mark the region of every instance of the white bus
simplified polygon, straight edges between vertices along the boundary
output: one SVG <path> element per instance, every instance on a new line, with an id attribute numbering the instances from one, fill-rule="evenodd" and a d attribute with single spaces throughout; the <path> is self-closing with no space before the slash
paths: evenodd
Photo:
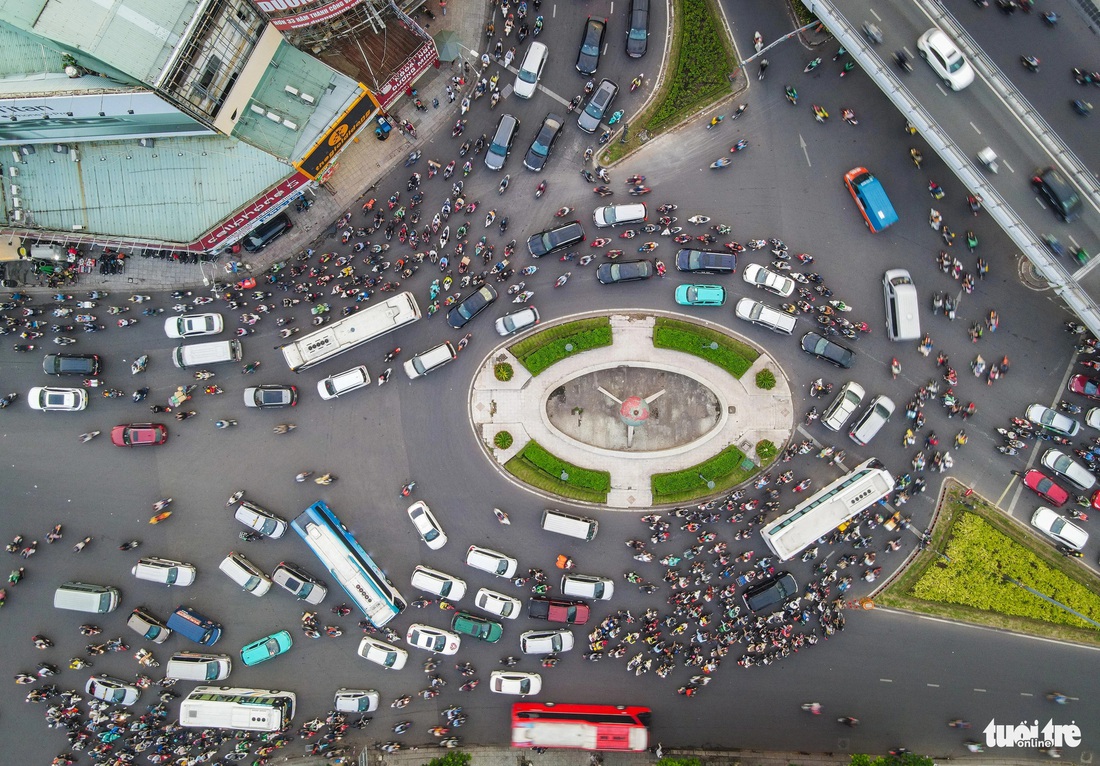
<path id="1" fill-rule="evenodd" d="M 846 522 L 865 509 L 887 497 L 893 489 L 894 479 L 877 459 L 871 458 L 802 502 L 794 508 L 762 528 L 761 534 L 766 544 L 781 561 L 788 560 L 819 538 Z"/>
<path id="2" fill-rule="evenodd" d="M 234 729 L 250 731 L 272 732 L 289 727 L 295 711 L 296 696 L 293 692 L 260 690 L 261 689 L 198 686 L 181 702 L 180 715 L 180 724 L 185 727 Z"/>
<path id="3" fill-rule="evenodd" d="M 282 353 L 290 369 L 296 372 L 323 362 L 421 318 L 421 312 L 411 292 L 402 292 L 319 329 L 283 346 Z"/>

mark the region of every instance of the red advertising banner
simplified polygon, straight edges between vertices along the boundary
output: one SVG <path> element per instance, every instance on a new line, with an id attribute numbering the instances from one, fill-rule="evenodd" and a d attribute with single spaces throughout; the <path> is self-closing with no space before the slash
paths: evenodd
<path id="1" fill-rule="evenodd" d="M 391 78 L 379 91 L 374 94 L 380 105 L 387 110 L 405 91 L 409 84 L 413 82 L 417 77 L 438 60 L 438 56 L 434 41 L 430 39 L 420 47 L 396 70 Z"/>
<path id="2" fill-rule="evenodd" d="M 243 207 L 190 245 L 188 249 L 206 251 L 216 249 L 240 238 L 258 219 L 263 217 L 274 207 L 287 200 L 292 193 L 308 185 L 311 181 L 304 173 L 296 172 Z"/>
<path id="3" fill-rule="evenodd" d="M 313 4 L 317 0 L 258 0 L 257 4 L 262 11 L 267 14 L 274 26 L 281 31 L 285 30 L 305 28 L 330 20 L 350 9 L 360 4 L 363 0 L 334 0 L 324 5 L 305 11 L 295 12 L 295 9 Z"/>

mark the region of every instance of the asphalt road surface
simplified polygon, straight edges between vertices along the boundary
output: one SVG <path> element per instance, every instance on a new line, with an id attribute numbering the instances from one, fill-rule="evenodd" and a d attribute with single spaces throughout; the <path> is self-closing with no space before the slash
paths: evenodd
<path id="1" fill-rule="evenodd" d="M 646 534 L 636 514 L 583 509 L 601 520 L 598 539 L 587 545 L 538 530 L 540 511 L 550 504 L 497 474 L 476 444 L 465 412 L 472 371 L 496 346 L 491 320 L 516 307 L 502 299 L 469 327 L 475 338 L 455 363 L 421 381 L 409 382 L 397 367 L 389 384 L 325 403 L 315 393 L 316 380 L 362 362 L 377 376 L 385 352 L 399 344 L 407 355 L 460 335 L 435 316 L 299 376 L 286 371 L 272 317 L 244 340 L 246 361 L 260 360 L 259 372 L 246 378 L 232 365 L 216 368 L 224 395 L 191 400 L 198 416 L 182 423 L 167 419 L 171 437 L 164 447 L 120 451 L 105 436 L 114 424 L 149 420 L 148 406 L 192 379 L 171 366 L 160 318 L 84 336 L 66 351 L 100 353 L 108 386 L 153 389 L 145 404 L 94 397 L 86 413 L 34 413 L 24 403 L 30 386 L 73 384 L 41 374 L 41 353 L 16 354 L 4 343 L 2 387 L 22 397 L 0 415 L 0 446 L 5 468 L 0 535 L 39 539 L 38 552 L 26 563 L 27 578 L 8 592 L 0 676 L 12 677 L 44 660 L 63 667 L 89 642 L 75 630 L 85 616 L 51 609 L 51 591 L 65 579 L 114 584 L 124 591 L 121 609 L 98 620 L 108 636 L 124 635 L 132 651 L 93 659 L 96 671 L 130 679 L 139 670 L 131 655 L 144 643 L 123 626 L 130 609 L 142 604 L 163 618 L 180 603 L 195 606 L 226 626 L 218 649 L 234 656 L 245 643 L 285 627 L 296 639 L 290 654 L 250 669 L 236 661 L 232 684 L 298 691 L 301 722 L 325 711 L 340 686 L 379 689 L 385 703 L 366 735 L 384 741 L 398 719 L 415 722 L 406 742 L 422 741 L 446 705 L 463 704 L 471 722 L 459 732 L 469 742 L 505 742 L 510 701 L 480 689 L 462 694 L 459 675 L 444 661 L 441 697 L 393 712 L 385 702 L 426 687 L 417 649 L 403 672 L 386 673 L 355 657 L 356 621 L 329 614 L 338 591 L 320 608 L 321 623 L 343 625 L 343 637 L 309 640 L 297 630 L 301 607 L 277 589 L 258 602 L 215 570 L 225 553 L 238 549 L 268 572 L 282 559 L 320 569 L 298 537 L 244 544 L 224 502 L 235 489 L 289 519 L 318 497 L 327 501 L 410 599 L 409 573 L 420 562 L 465 578 L 472 593 L 484 585 L 521 597 L 523 590 L 462 565 L 468 544 L 486 544 L 551 573 L 558 552 L 576 558 L 578 571 L 614 577 L 619 587 L 613 602 L 594 605 L 594 621 L 618 609 L 666 609 L 667 587 L 648 597 L 621 580 L 629 569 L 657 582 L 665 567 L 633 561 L 622 541 Z M 912 344 L 892 344 L 884 337 L 880 279 L 885 268 L 908 267 L 922 296 L 922 325 L 960 373 L 957 393 L 979 409 L 965 425 L 931 402 L 921 438 L 934 428 L 944 445 L 964 426 L 971 442 L 956 455 L 955 474 L 994 499 L 1015 486 L 1008 471 L 1036 458 L 1037 445 L 1011 461 L 995 453 L 993 429 L 1034 401 L 1049 403 L 1062 396 L 1073 344 L 1061 325 L 1067 316 L 1051 293 L 1021 283 L 1021 261 L 984 217 L 969 218 L 961 189 L 943 174 L 945 218 L 959 230 L 973 226 L 992 271 L 963 302 L 954 323 L 927 310 L 934 291 L 959 292 L 959 284 L 934 265 L 942 243 L 927 224 L 929 166 L 919 173 L 910 165 L 899 117 L 859 71 L 838 81 L 839 66 L 827 61 L 821 80 L 802 76 L 806 52 L 792 44 L 740 101 L 750 105 L 744 116 L 708 132 L 701 121 L 662 138 L 613 172 L 614 202 L 626 201 L 624 177 L 641 172 L 653 190 L 646 203 L 676 202 L 681 220 L 696 212 L 733 226 L 733 240 L 776 237 L 817 259 L 811 268 L 874 329 L 856 344 L 857 364 L 844 374 L 799 352 L 797 337 L 814 326 L 805 316 L 791 339 L 734 322 L 731 305 L 744 294 L 778 305 L 734 276 L 694 281 L 721 281 L 731 295 L 722 309 L 680 309 L 743 332 L 778 358 L 800 394 L 799 417 L 811 404 L 805 385 L 818 375 L 838 385 L 849 378 L 895 399 L 900 411 L 867 450 L 814 424 L 806 430 L 820 441 L 845 447 L 850 464 L 875 454 L 897 475 L 907 471 L 915 448 L 902 449 L 903 404 L 938 371 Z M 958 715 L 976 722 L 1074 718 L 1085 727 L 1081 758 L 1094 750 L 1100 713 L 1085 681 L 1098 671 L 1094 651 L 877 611 L 847 614 L 847 630 L 766 668 L 740 669 L 737 646 L 696 700 L 674 694 L 691 673 L 682 668 L 663 680 L 624 673 L 623 660 L 583 661 L 581 645 L 544 673 L 543 699 L 648 703 L 655 711 L 653 737 L 667 746 L 682 744 L 837 751 L 879 751 L 902 743 L 913 750 L 958 756 L 964 736 L 943 724 Z M 563 109 L 548 93 L 526 103 L 504 102 L 525 124 L 507 166 L 513 186 L 498 199 L 498 179 L 476 157 L 466 196 L 483 202 L 471 219 L 471 246 L 489 206 L 511 219 L 508 233 L 486 232 L 498 253 L 512 236 L 520 242 L 514 264 L 527 265 L 523 239 L 553 222 L 556 207 L 572 204 L 592 240 L 591 211 L 598 201 L 578 173 L 588 138 L 569 121 L 545 173 L 549 194 L 533 199 L 538 176 L 521 169 L 521 156 L 545 111 Z M 673 291 L 682 275 L 625 286 L 600 287 L 590 269 L 547 257 L 527 282 L 545 319 L 593 309 L 674 308 Z M 62 736 L 43 727 L 43 707 L 23 703 L 24 688 L 12 686 L 0 700 L 0 720 L 12 761 L 36 761 L 65 749 Z M 567 99 L 584 84 L 572 67 L 583 19 L 573 6 L 543 5 L 551 56 L 544 84 Z M 869 235 L 840 180 L 856 164 L 871 167 L 882 178 L 902 220 L 882 234 Z M 795 82 L 810 104 L 816 88 L 841 89 L 861 124 L 815 123 L 807 107 L 792 108 L 783 98 L 784 82 Z M 167 592 L 128 573 L 139 554 L 193 562 L 201 572 L 194 586 Z M 452 541 L 432 553 L 414 535 L 398 488 L 412 477 Z M 624 7 L 589 3 L 583 11 L 612 17 L 601 74 L 625 85 L 640 66 L 621 52 Z M 537 624 L 523 617 L 508 624 L 498 647 L 465 641 L 457 659 L 474 662 L 483 682 L 502 656 L 518 653 L 517 635 Z M 294 410 L 266 412 L 243 408 L 241 389 L 259 382 L 297 384 L 301 400 Z M 746 48 L 753 30 L 787 28 L 781 10 L 755 2 L 740 21 L 737 41 Z M 978 351 L 988 360 L 1011 357 L 1011 372 L 991 387 L 970 375 L 968 363 Z M 790 465 L 819 486 L 838 473 L 807 455 Z M 1001 328 L 972 345 L 966 331 L 993 307 L 1001 314 Z M 497 118 L 481 99 L 471 114 L 467 137 L 490 132 Z M 400 632 L 415 620 L 445 627 L 451 615 L 410 609 L 393 623 Z M 447 162 L 461 142 L 443 134 L 426 143 L 424 155 Z M 904 507 L 920 530 L 931 518 L 931 491 Z M 407 284 L 424 306 L 434 269 L 427 261 Z M 427 220 L 443 201 L 451 182 L 425 181 Z M 723 522 L 713 527 L 734 553 L 763 547 L 756 536 L 738 543 Z M 707 169 L 741 137 L 751 143 L 724 172 Z M 293 475 L 306 469 L 337 474 L 334 485 L 296 484 Z M 174 497 L 172 518 L 149 527 L 154 500 Z M 1012 489 L 1013 513 L 1024 523 L 1038 502 Z M 1063 713 L 1041 698 L 1054 688 L 1077 698 Z M 381 198 L 406 187 L 403 167 L 377 187 Z M 152 358 L 148 373 L 132 378 L 128 364 L 143 352 Z M 813 699 L 825 704 L 827 715 L 811 720 L 797 706 Z M 89 671 L 62 671 L 62 687 L 82 686 Z M 30 643 L 34 632 L 52 637 L 57 648 L 41 653 Z M 56 522 L 64 524 L 64 540 L 46 546 L 44 535 Z M 661 554 L 689 546 L 688 533 L 678 531 Z M 174 636 L 156 655 L 195 648 Z M 976 261 L 961 242 L 952 249 L 969 271 Z M 676 246 L 665 237 L 656 253 L 670 265 Z M 509 511 L 513 524 L 502 528 L 490 512 L 494 506 Z M 278 422 L 297 422 L 295 432 L 275 437 L 270 428 Z M 789 567 L 802 584 L 813 566 L 793 561 Z M 840 714 L 864 721 L 855 731 L 834 724 Z M 660 50 L 655 36 L 644 65 L 651 70 Z M 87 445 L 76 436 L 94 428 L 105 434 Z M 212 423 L 228 416 L 241 425 L 221 432 Z M 574 277 L 559 291 L 551 283 L 567 269 Z M 87 534 L 95 539 L 81 554 L 70 547 Z M 304 329 L 309 315 L 304 304 L 291 311 Z M 887 572 L 903 559 L 897 552 L 880 560 Z M 621 94 L 617 106 L 640 103 L 641 94 Z M 896 355 L 904 371 L 892 381 L 888 365 Z M 136 537 L 139 550 L 121 553 L 118 545 Z M 238 313 L 218 305 L 232 327 Z M 168 307 L 175 301 L 158 294 L 153 305 Z M 335 239 L 322 248 L 346 253 Z M 741 263 L 771 260 L 758 252 Z M 530 658 L 519 669 L 539 670 Z"/>

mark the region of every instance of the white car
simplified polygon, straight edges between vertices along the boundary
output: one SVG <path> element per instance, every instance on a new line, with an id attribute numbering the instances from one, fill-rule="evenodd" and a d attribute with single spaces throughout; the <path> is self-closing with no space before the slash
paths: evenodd
<path id="1" fill-rule="evenodd" d="M 452 655 L 456 654 L 461 645 L 461 637 L 453 632 L 414 622 L 409 628 L 406 635 L 406 641 L 411 645 L 438 654 Z"/>
<path id="2" fill-rule="evenodd" d="M 536 695 L 542 690 L 542 680 L 540 674 L 530 672 L 495 670 L 490 673 L 490 690 L 495 693 L 523 696 Z"/>
<path id="3" fill-rule="evenodd" d="M 466 554 L 465 562 L 468 566 L 502 577 L 510 579 L 514 576 L 518 566 L 517 560 L 496 551 L 478 546 L 471 546 Z"/>
<path id="4" fill-rule="evenodd" d="M 165 320 L 164 329 L 167 337 L 176 339 L 219 334 L 223 331 L 224 325 L 222 316 L 218 313 L 203 313 L 199 314 L 188 314 L 170 317 Z"/>
<path id="5" fill-rule="evenodd" d="M 794 280 L 771 271 L 757 264 L 753 263 L 746 266 L 743 275 L 743 280 L 747 283 L 770 291 L 785 298 L 790 296 L 795 291 L 795 284 Z"/>
<path id="6" fill-rule="evenodd" d="M 526 631 L 520 635 L 520 649 L 525 654 L 548 654 L 569 651 L 574 647 L 574 635 L 567 629 L 536 630 Z"/>
<path id="7" fill-rule="evenodd" d="M 321 399 L 330 400 L 357 389 L 369 386 L 371 381 L 367 368 L 363 364 L 346 371 L 330 376 L 318 382 L 317 389 Z"/>
<path id="8" fill-rule="evenodd" d="M 84 692 L 107 703 L 128 706 L 133 705 L 138 699 L 141 691 L 136 687 L 114 678 L 104 675 L 93 675 L 86 684 Z"/>
<path id="9" fill-rule="evenodd" d="M 83 389 L 45 386 L 47 387 L 32 387 L 28 393 L 28 404 L 33 409 L 41 411 L 80 411 L 86 408 L 88 401 L 87 392 Z"/>
<path id="10" fill-rule="evenodd" d="M 515 619 L 519 616 L 522 606 L 521 602 L 517 599 L 486 588 L 481 588 L 476 595 L 475 602 L 477 607 L 493 615 L 507 619 Z"/>
<path id="11" fill-rule="evenodd" d="M 1028 406 L 1025 412 L 1025 416 L 1029 421 L 1046 429 L 1067 437 L 1075 437 L 1080 429 L 1080 424 L 1075 420 L 1046 406 L 1037 403 Z"/>
<path id="12" fill-rule="evenodd" d="M 518 68 L 516 80 L 512 90 L 518 98 L 530 99 L 535 93 L 542 72 L 548 56 L 548 49 L 545 44 L 538 42 L 531 42 Z"/>
<path id="13" fill-rule="evenodd" d="M 287 522 L 275 514 L 264 509 L 244 499 L 240 503 L 234 514 L 235 519 L 262 535 L 274 539 L 281 538 L 287 530 L 288 526 Z"/>
<path id="14" fill-rule="evenodd" d="M 1041 459 L 1042 464 L 1081 491 L 1088 491 L 1096 484 L 1096 477 L 1082 465 L 1074 460 L 1067 454 L 1057 449 L 1048 449 L 1043 455 Z"/>
<path id="15" fill-rule="evenodd" d="M 453 603 L 462 599 L 466 593 L 467 586 L 464 580 L 424 566 L 419 565 L 414 568 L 411 579 L 412 586 L 420 590 L 439 597 Z"/>
<path id="16" fill-rule="evenodd" d="M 944 32 L 937 28 L 932 28 L 918 38 L 916 45 L 920 54 L 949 88 L 955 91 L 961 91 L 974 81 L 974 71 L 964 57 L 956 44 Z"/>
<path id="17" fill-rule="evenodd" d="M 495 320 L 495 329 L 501 337 L 509 336 L 534 326 L 539 322 L 539 314 L 535 306 L 528 306 L 507 314 Z"/>
<path id="18" fill-rule="evenodd" d="M 794 316 L 782 311 L 773 308 L 761 302 L 746 297 L 738 300 L 735 306 L 735 317 L 766 328 L 774 332 L 789 335 L 794 331 L 797 321 Z"/>
<path id="19" fill-rule="evenodd" d="M 1074 550 L 1081 550 L 1087 542 L 1089 534 L 1068 520 L 1060 516 L 1052 509 L 1045 507 L 1039 507 L 1034 513 L 1031 520 L 1032 525 L 1059 543 L 1065 545 Z"/>
<path id="20" fill-rule="evenodd" d="M 397 647 L 368 636 L 363 636 L 356 653 L 362 658 L 388 669 L 399 670 L 405 666 L 409 654 L 405 649 Z"/>
<path id="21" fill-rule="evenodd" d="M 418 533 L 429 548 L 435 550 L 442 548 L 448 540 L 441 527 L 427 505 L 422 501 L 417 501 L 407 509 L 407 513 Z"/>
<path id="22" fill-rule="evenodd" d="M 272 582 L 293 595 L 299 600 L 312 604 L 322 603 L 327 594 L 327 586 L 311 576 L 295 564 L 288 562 L 281 562 L 275 569 L 270 578 Z"/>
<path id="23" fill-rule="evenodd" d="M 849 381 L 842 388 L 835 398 L 821 414 L 821 421 L 824 426 L 833 431 L 839 431 L 861 403 L 865 395 L 865 390 L 858 384 L 853 381 Z"/>
<path id="24" fill-rule="evenodd" d="M 144 557 L 139 559 L 137 563 L 131 570 L 132 574 L 138 579 L 154 582 L 170 586 L 188 586 L 194 582 L 198 571 L 192 564 L 154 557 Z"/>
<path id="25" fill-rule="evenodd" d="M 1085 419 L 1085 424 L 1094 429 L 1100 429 L 1100 407 L 1093 407 L 1087 411 Z"/>

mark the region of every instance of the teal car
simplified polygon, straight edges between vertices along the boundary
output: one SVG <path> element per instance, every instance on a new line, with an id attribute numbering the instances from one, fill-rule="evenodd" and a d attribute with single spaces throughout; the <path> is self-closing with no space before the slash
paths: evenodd
<path id="1" fill-rule="evenodd" d="M 705 285 L 685 284 L 677 287 L 675 294 L 675 299 L 678 304 L 692 306 L 722 306 L 725 301 L 725 288 L 718 285 Z"/>
<path id="2" fill-rule="evenodd" d="M 246 666 L 253 666 L 287 652 L 291 647 L 293 642 L 290 633 L 283 630 L 252 642 L 243 647 L 240 653 L 242 661 Z"/>
<path id="3" fill-rule="evenodd" d="M 503 628 L 500 623 L 478 616 L 463 612 L 459 612 L 453 617 L 451 627 L 456 633 L 463 634 L 491 643 L 497 643 L 503 635 Z"/>

